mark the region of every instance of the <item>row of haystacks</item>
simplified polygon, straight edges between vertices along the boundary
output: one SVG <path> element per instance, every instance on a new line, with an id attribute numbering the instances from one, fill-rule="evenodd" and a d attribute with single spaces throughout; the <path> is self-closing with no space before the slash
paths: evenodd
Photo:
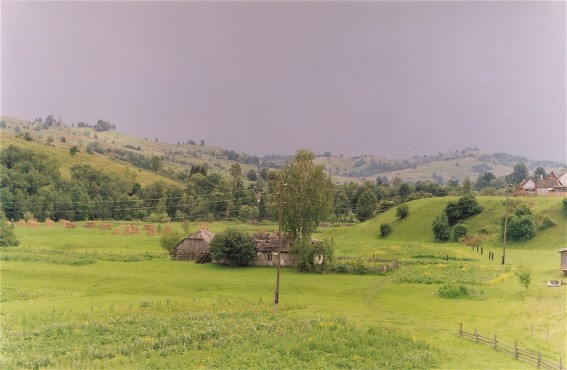
<path id="1" fill-rule="evenodd" d="M 83 224 L 83 228 L 92 229 L 97 228 L 106 231 L 111 231 L 113 235 L 136 235 L 141 233 L 140 227 L 133 224 L 128 224 L 122 227 L 120 226 L 114 226 L 110 223 L 99 221 L 88 221 Z M 77 223 L 62 219 L 56 222 L 48 218 L 43 223 L 39 222 L 35 219 L 25 220 L 20 220 L 16 222 L 16 226 L 21 227 L 28 227 L 37 228 L 43 225 L 45 227 L 52 227 L 56 225 L 69 229 L 73 229 L 77 227 Z M 162 227 L 151 224 L 143 224 L 142 229 L 147 236 L 154 236 L 160 234 L 167 234 L 172 232 L 172 228 L 169 226 Z M 11 222 L 8 221 L 10 226 Z"/>

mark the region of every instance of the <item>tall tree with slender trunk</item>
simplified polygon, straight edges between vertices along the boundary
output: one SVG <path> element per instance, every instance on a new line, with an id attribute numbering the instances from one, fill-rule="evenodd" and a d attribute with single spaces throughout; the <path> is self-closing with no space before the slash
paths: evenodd
<path id="1" fill-rule="evenodd" d="M 314 160 L 315 156 L 313 152 L 299 149 L 291 162 L 286 163 L 272 188 L 274 195 L 282 190 L 283 212 L 283 231 L 291 236 L 294 241 L 302 239 L 309 239 L 311 235 L 316 229 L 319 223 L 325 219 L 333 210 L 333 185 L 330 177 L 325 174 L 325 169 L 323 165 L 315 165 Z M 272 197 L 275 203 L 279 197 Z"/>

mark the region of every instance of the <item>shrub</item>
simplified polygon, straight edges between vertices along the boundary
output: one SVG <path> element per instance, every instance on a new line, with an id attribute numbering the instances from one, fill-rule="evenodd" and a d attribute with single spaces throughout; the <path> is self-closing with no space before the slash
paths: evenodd
<path id="1" fill-rule="evenodd" d="M 86 150 L 87 153 L 92 155 L 95 152 L 100 154 L 104 154 L 105 152 L 104 148 L 97 142 L 92 142 L 87 145 Z"/>
<path id="2" fill-rule="evenodd" d="M 391 234 L 392 230 L 391 225 L 387 223 L 382 223 L 380 226 L 380 235 L 382 238 L 386 237 Z"/>
<path id="3" fill-rule="evenodd" d="M 468 230 L 469 230 L 467 225 L 460 223 L 459 223 L 454 226 L 453 233 L 453 240 L 458 241 L 462 238 L 466 237 L 468 234 Z"/>
<path id="4" fill-rule="evenodd" d="M 23 215 L 23 219 L 27 222 L 27 221 L 34 220 L 35 218 L 34 214 L 29 211 L 25 211 Z"/>
<path id="5" fill-rule="evenodd" d="M 322 242 L 317 242 L 313 243 L 309 240 L 303 238 L 302 240 L 292 245 L 291 252 L 298 258 L 297 265 L 298 269 L 303 272 L 318 272 L 322 273 L 332 270 L 333 254 L 333 245 L 332 241 L 325 240 Z"/>
<path id="6" fill-rule="evenodd" d="M 521 285 L 528 289 L 529 285 L 531 281 L 531 269 L 530 269 L 526 267 L 520 267 L 519 269 L 514 272 L 514 273 L 517 277 Z"/>
<path id="7" fill-rule="evenodd" d="M 223 232 L 216 235 L 210 244 L 210 250 L 213 259 L 217 261 L 226 261 L 231 266 L 246 266 L 255 258 L 255 250 L 253 238 L 244 231 L 239 230 L 232 228 L 228 228 Z"/>
<path id="8" fill-rule="evenodd" d="M 446 298 L 454 299 L 459 298 L 467 298 L 470 294 L 469 289 L 464 285 L 444 284 L 438 291 L 439 296 Z"/>
<path id="9" fill-rule="evenodd" d="M 360 259 L 358 260 L 357 260 L 353 267 L 353 273 L 357 274 L 362 275 L 366 274 L 368 270 L 361 259 Z"/>
<path id="10" fill-rule="evenodd" d="M 465 195 L 456 202 L 449 202 L 445 208 L 445 212 L 447 216 L 449 225 L 452 226 L 456 224 L 460 221 L 467 218 L 479 213 L 483 211 L 483 207 L 478 203 L 473 195 Z"/>
<path id="11" fill-rule="evenodd" d="M 405 218 L 409 213 L 409 207 L 405 204 L 401 204 L 403 205 L 398 206 L 396 210 L 396 217 L 398 217 L 401 219 Z"/>
<path id="12" fill-rule="evenodd" d="M 447 217 L 445 213 L 441 213 L 434 219 L 432 227 L 433 232 L 436 242 L 442 242 L 450 240 L 451 234 L 451 229 Z"/>
<path id="13" fill-rule="evenodd" d="M 443 298 L 454 299 L 458 299 L 462 298 L 476 300 L 483 300 L 486 298 L 483 291 L 478 291 L 474 289 L 468 287 L 462 284 L 458 285 L 450 284 L 444 284 L 438 291 L 438 295 Z"/>
<path id="14" fill-rule="evenodd" d="M 14 225 L 9 222 L 6 218 L 4 212 L 0 209 L 0 247 L 15 246 L 19 245 L 19 241 L 16 237 L 14 233 Z"/>
<path id="15" fill-rule="evenodd" d="M 564 198 L 563 201 L 563 211 L 566 216 L 567 216 L 567 198 Z"/>
<path id="16" fill-rule="evenodd" d="M 524 241 L 528 240 L 532 238 L 536 235 L 537 230 L 533 216 L 530 209 L 524 204 L 520 204 L 516 209 L 513 215 L 508 219 L 507 230 L 507 238 L 513 241 Z M 503 221 L 502 226 L 504 226 L 504 219 Z"/>
<path id="17" fill-rule="evenodd" d="M 178 245 L 182 238 L 182 236 L 180 232 L 176 230 L 175 230 L 168 233 L 164 233 L 161 237 L 160 239 L 160 243 L 161 247 L 167 251 L 172 257 L 175 252 L 175 249 L 177 245 Z"/>
<path id="18" fill-rule="evenodd" d="M 338 273 L 348 273 L 349 271 L 349 270 L 348 266 L 344 264 L 341 264 L 337 266 L 336 271 Z"/>
<path id="19" fill-rule="evenodd" d="M 550 218 L 546 216 L 543 220 L 539 228 L 540 230 L 544 230 L 550 227 L 556 226 L 556 222 L 554 221 Z"/>

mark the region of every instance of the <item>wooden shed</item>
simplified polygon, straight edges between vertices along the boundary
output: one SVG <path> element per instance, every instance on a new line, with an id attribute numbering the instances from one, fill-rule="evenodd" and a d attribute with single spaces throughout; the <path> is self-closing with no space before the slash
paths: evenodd
<path id="1" fill-rule="evenodd" d="M 279 239 L 280 241 L 279 234 L 275 232 L 269 233 L 259 232 L 254 235 L 254 241 L 256 252 L 255 260 L 250 264 L 264 266 L 277 266 Z M 296 257 L 290 253 L 291 241 L 289 237 L 282 235 L 282 244 L 280 260 L 280 266 L 294 266 L 297 261 Z"/>
<path id="2" fill-rule="evenodd" d="M 210 241 L 214 238 L 214 234 L 207 229 L 201 228 L 183 239 L 175 248 L 174 258 L 178 260 L 194 260 L 198 262 L 210 262 Z"/>
<path id="3" fill-rule="evenodd" d="M 565 275 L 567 276 L 567 248 L 564 248 L 559 251 L 559 252 L 561 255 L 561 267 Z"/>

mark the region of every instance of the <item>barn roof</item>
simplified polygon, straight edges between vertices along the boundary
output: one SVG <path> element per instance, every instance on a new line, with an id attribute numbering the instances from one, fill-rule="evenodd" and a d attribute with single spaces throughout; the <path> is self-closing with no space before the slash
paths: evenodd
<path id="1" fill-rule="evenodd" d="M 201 228 L 192 234 L 186 237 L 186 239 L 199 240 L 206 240 L 204 241 L 209 242 L 214 238 L 214 234 L 207 229 Z"/>

